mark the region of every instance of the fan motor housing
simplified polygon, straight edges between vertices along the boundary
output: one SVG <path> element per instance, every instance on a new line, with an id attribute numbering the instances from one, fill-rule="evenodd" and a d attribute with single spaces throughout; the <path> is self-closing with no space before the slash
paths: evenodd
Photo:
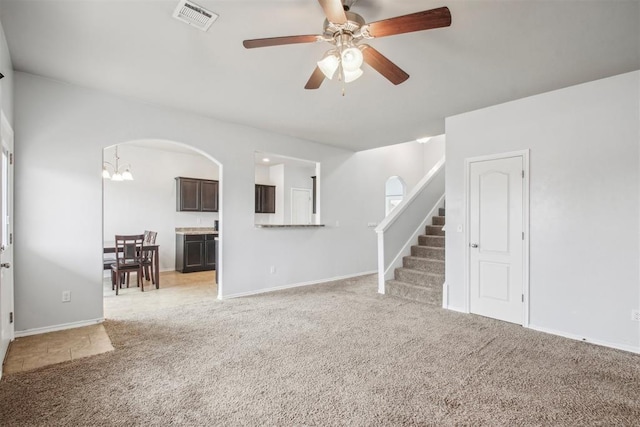
<path id="1" fill-rule="evenodd" d="M 347 22 L 343 24 L 338 24 L 330 22 L 325 19 L 323 27 L 325 36 L 335 37 L 337 33 L 356 33 L 360 28 L 366 24 L 366 21 L 358 14 L 352 12 L 346 11 Z"/>

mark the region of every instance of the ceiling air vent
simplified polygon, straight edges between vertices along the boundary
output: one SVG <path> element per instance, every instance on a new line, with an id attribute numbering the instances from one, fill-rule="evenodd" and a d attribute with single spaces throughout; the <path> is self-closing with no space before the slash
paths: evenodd
<path id="1" fill-rule="evenodd" d="M 207 31 L 209 28 L 218 17 L 218 15 L 201 7 L 193 2 L 186 0 L 182 0 L 175 9 L 173 17 L 189 24 L 203 31 Z"/>

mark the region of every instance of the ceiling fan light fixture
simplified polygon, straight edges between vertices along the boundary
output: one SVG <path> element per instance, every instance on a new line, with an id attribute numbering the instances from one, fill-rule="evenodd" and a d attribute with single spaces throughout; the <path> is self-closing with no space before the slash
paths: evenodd
<path id="1" fill-rule="evenodd" d="M 360 49 L 354 46 L 351 46 L 343 51 L 341 56 L 342 58 L 342 66 L 345 71 L 354 72 L 362 67 L 363 61 L 363 55 Z"/>
<path id="2" fill-rule="evenodd" d="M 338 68 L 340 62 L 338 57 L 332 53 L 328 53 L 322 60 L 317 62 L 317 64 L 320 69 L 327 79 L 331 80 L 335 74 Z"/>
<path id="3" fill-rule="evenodd" d="M 363 71 L 359 68 L 353 71 L 349 71 L 349 70 L 343 68 L 344 77 L 344 81 L 345 83 L 349 83 L 354 81 L 361 77 L 363 75 Z"/>

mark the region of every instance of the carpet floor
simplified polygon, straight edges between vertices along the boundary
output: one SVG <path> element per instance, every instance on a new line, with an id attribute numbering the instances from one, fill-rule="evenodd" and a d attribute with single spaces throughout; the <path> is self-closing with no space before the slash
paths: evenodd
<path id="1" fill-rule="evenodd" d="M 558 337 L 478 316 L 457 313 L 377 294 L 375 276 L 364 277 L 226 301 L 204 301 L 104 322 L 116 351 L 27 372 L 6 375 L 0 383 L 0 424 L 4 426 L 259 425 L 509 425 L 640 425 L 640 356 Z"/>

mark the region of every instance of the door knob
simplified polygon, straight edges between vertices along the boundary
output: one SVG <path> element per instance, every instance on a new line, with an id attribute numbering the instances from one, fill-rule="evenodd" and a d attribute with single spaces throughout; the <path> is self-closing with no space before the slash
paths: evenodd
<path id="1" fill-rule="evenodd" d="M 2 268 L 10 268 L 10 263 L 6 262 L 8 263 L 1 263 L 0 266 Z"/>
<path id="2" fill-rule="evenodd" d="M 478 244 L 472 243 L 470 245 L 471 248 L 477 248 L 478 246 Z"/>

